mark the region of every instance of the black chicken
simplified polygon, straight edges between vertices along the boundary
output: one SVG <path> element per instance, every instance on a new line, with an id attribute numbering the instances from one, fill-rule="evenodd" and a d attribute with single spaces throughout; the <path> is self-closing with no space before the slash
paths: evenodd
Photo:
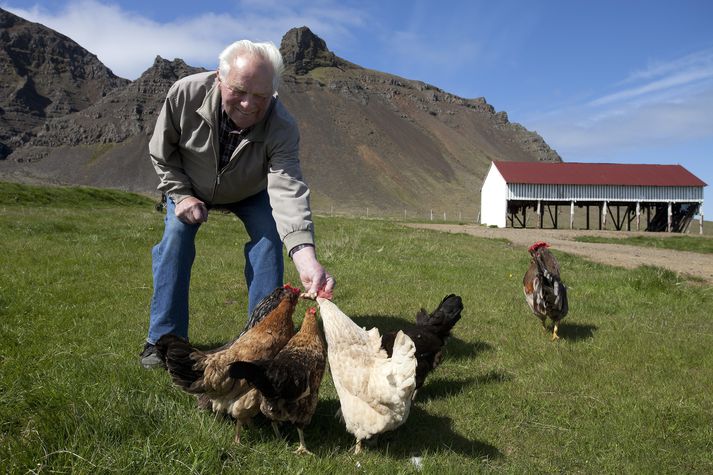
<path id="1" fill-rule="evenodd" d="M 453 327 L 461 317 L 463 306 L 461 297 L 454 294 L 450 294 L 445 297 L 434 311 L 429 314 L 422 308 L 416 315 L 416 326 L 405 329 L 402 331 L 411 338 L 415 344 L 417 364 L 416 371 L 416 391 L 424 384 L 426 376 L 439 365 L 442 360 L 442 350 L 450 334 Z M 381 347 L 385 349 L 390 358 L 392 354 L 394 342 L 397 332 L 383 333 Z"/>

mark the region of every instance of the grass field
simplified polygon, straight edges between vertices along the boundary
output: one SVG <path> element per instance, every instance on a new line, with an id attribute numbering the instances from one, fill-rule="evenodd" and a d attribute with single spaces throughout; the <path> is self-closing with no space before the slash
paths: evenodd
<path id="1" fill-rule="evenodd" d="M 594 236 L 581 236 L 574 239 L 577 241 L 599 243 L 612 243 L 636 246 L 646 246 L 693 252 L 702 253 L 713 253 L 713 239 L 707 238 L 703 238 L 697 235 L 693 236 L 683 235 L 659 237 L 654 236 L 635 236 L 623 238 L 609 238 Z"/>
<path id="2" fill-rule="evenodd" d="M 234 426 L 229 420 L 196 410 L 194 398 L 173 387 L 165 371 L 141 369 L 137 359 L 146 333 L 151 284 L 150 250 L 162 232 L 162 217 L 146 198 L 114 192 L 82 189 L 37 188 L 0 183 L 0 222 L 3 250 L 0 260 L 0 466 L 5 473 L 418 473 L 412 457 L 419 457 L 421 473 L 713 473 L 713 290 L 708 286 L 690 285 L 660 268 L 642 268 L 631 271 L 596 264 L 555 251 L 569 287 L 570 313 L 560 327 L 561 341 L 551 342 L 525 304 L 520 282 L 529 260 L 526 250 L 503 241 L 405 228 L 385 221 L 342 218 L 316 218 L 318 254 L 339 283 L 334 301 L 361 326 L 394 329 L 409 323 L 420 306 L 432 308 L 448 293 L 459 293 L 466 307 L 449 343 L 445 361 L 426 381 L 405 424 L 357 457 L 348 452 L 354 441 L 333 416 L 339 404 L 328 372 L 324 377 L 317 414 L 306 431 L 306 442 L 316 457 L 295 457 L 296 431 L 286 428 L 287 441 L 277 440 L 263 418 L 244 432 L 244 446 L 233 445 Z M 191 297 L 191 340 L 198 345 L 217 345 L 237 335 L 245 322 L 246 290 L 243 280 L 242 246 L 246 237 L 239 222 L 229 215 L 213 214 L 199 234 Z M 287 280 L 298 281 L 289 263 Z M 307 305 L 301 302 L 296 315 L 302 316 Z"/>

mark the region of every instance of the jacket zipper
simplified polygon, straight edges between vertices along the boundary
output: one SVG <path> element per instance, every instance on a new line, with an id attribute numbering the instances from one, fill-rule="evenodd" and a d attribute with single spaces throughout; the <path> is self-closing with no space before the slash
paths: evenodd
<path id="1" fill-rule="evenodd" d="M 215 201 L 215 196 L 217 189 L 220 184 L 222 174 L 227 171 L 238 161 L 238 157 L 240 153 L 250 142 L 249 140 L 243 139 L 235 150 L 231 159 L 226 165 L 223 169 L 218 171 L 219 164 L 219 158 L 216 162 L 216 181 L 213 188 L 212 196 L 211 201 Z"/>

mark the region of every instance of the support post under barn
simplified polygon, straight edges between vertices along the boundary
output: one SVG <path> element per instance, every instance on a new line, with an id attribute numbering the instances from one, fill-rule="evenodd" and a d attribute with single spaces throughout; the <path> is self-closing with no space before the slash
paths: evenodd
<path id="1" fill-rule="evenodd" d="M 671 233 L 672 227 L 672 202 L 668 201 L 667 220 L 667 232 Z"/>
<path id="2" fill-rule="evenodd" d="M 640 203 L 638 200 L 636 203 L 636 230 L 639 231 L 640 231 L 640 214 L 641 210 L 640 207 Z"/>
<path id="3" fill-rule="evenodd" d="M 539 226 L 541 230 L 543 226 L 543 212 L 541 202 L 541 200 L 538 200 L 537 205 L 537 211 Z"/>
<path id="4" fill-rule="evenodd" d="M 570 206 L 570 229 L 573 229 L 574 217 L 574 208 L 575 206 L 574 201 L 571 201 Z"/>
<path id="5" fill-rule="evenodd" d="M 607 208 L 607 202 L 605 201 L 604 200 L 602 208 L 601 223 L 600 229 L 602 229 L 606 230 L 606 226 Z"/>

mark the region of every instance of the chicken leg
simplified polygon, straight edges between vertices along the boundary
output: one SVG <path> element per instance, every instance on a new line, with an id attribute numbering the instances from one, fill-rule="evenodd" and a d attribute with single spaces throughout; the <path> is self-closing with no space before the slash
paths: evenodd
<path id="1" fill-rule="evenodd" d="M 300 455 L 315 455 L 307 449 L 304 440 L 304 434 L 302 429 L 298 427 L 297 428 L 299 439 L 299 444 L 298 448 L 294 451 L 295 454 Z"/>
<path id="2" fill-rule="evenodd" d="M 234 442 L 238 445 L 242 444 L 241 443 L 240 437 L 241 427 L 242 425 L 240 420 L 236 420 L 236 429 L 235 433 Z"/>

